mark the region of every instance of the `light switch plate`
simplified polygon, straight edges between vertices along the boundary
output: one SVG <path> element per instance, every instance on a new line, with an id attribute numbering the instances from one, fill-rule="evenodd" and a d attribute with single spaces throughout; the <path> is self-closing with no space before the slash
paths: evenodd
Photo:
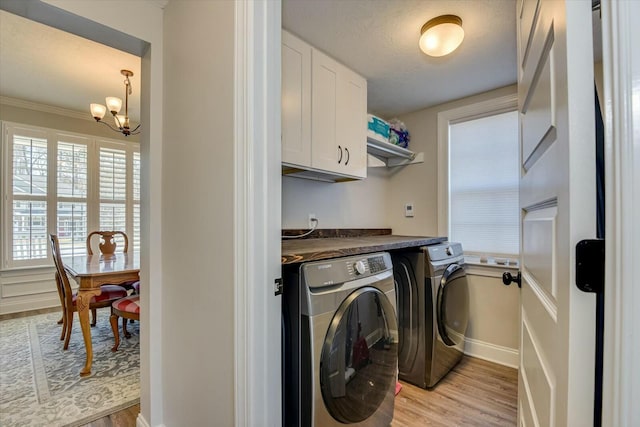
<path id="1" fill-rule="evenodd" d="M 413 203 L 406 203 L 405 206 L 405 217 L 414 217 L 414 208 Z"/>

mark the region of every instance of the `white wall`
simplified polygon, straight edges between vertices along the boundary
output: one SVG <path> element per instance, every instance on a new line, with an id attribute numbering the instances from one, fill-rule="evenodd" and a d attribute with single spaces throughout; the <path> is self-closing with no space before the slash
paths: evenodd
<path id="1" fill-rule="evenodd" d="M 30 108 L 31 103 L 27 103 L 23 106 L 9 105 L 2 102 L 6 99 L 0 98 L 0 120 L 8 121 L 66 131 L 79 133 L 113 139 L 119 139 L 125 141 L 130 141 L 139 142 L 139 135 L 133 135 L 125 138 L 123 135 L 115 132 L 102 125 L 98 124 L 90 117 L 90 112 L 86 112 L 87 119 L 66 116 L 64 113 L 60 114 L 56 114 L 54 108 L 50 111 L 40 111 Z M 47 109 L 47 106 L 41 105 L 35 105 L 36 108 Z M 70 112 L 76 114 L 81 112 Z"/>
<path id="2" fill-rule="evenodd" d="M 164 127 L 163 210 L 162 224 L 163 242 L 163 353 L 164 425 L 172 426 L 234 425 L 234 235 L 234 202 L 233 198 L 234 158 L 234 3 L 229 1 L 183 1 L 170 3 L 165 7 L 164 26 L 165 115 L 170 118 Z"/>
<path id="3" fill-rule="evenodd" d="M 59 306 L 60 302 L 54 278 L 53 260 L 49 260 L 50 267 L 42 267 L 29 269 L 9 270 L 0 271 L 0 314 L 4 314 Z M 23 107 L 3 103 L 7 98 L 0 98 L 0 121 L 4 121 L 30 125 L 65 131 L 114 139 L 120 139 L 124 140 L 124 136 L 118 134 L 98 124 L 87 114 L 89 120 L 57 114 L 57 108 L 51 108 L 47 111 L 35 110 L 30 108 L 40 108 L 48 110 L 49 106 L 36 105 L 27 102 Z M 126 141 L 137 141 L 137 135 Z M 12 98 L 11 102 L 20 102 Z M 0 206 L 5 202 L 1 199 Z M 68 112 L 60 111 L 63 115 Z"/>
<path id="4" fill-rule="evenodd" d="M 514 93 L 517 88 L 513 85 L 400 116 L 410 132 L 411 139 L 409 148 L 415 152 L 423 152 L 425 162 L 387 169 L 383 168 L 368 168 L 368 178 L 363 181 L 331 184 L 283 176 L 282 185 L 282 228 L 308 228 L 308 213 L 315 213 L 319 219 L 319 228 L 392 228 L 394 234 L 405 235 L 437 236 L 438 225 L 437 186 L 438 169 L 437 156 L 437 116 L 439 112 Z M 470 318 L 467 351 L 473 355 L 513 365 L 519 345 L 519 292 L 516 286 L 504 287 L 500 277 L 470 275 L 469 279 L 470 295 Z M 414 204 L 414 218 L 404 218 L 404 206 L 408 201 Z"/>
<path id="5" fill-rule="evenodd" d="M 389 184 L 392 190 L 389 194 L 389 203 L 390 211 L 389 222 L 396 234 L 414 234 L 436 236 L 438 231 L 437 222 L 438 215 L 437 198 L 437 176 L 438 171 L 437 154 L 437 116 L 439 112 L 483 101 L 516 92 L 516 85 L 502 88 L 403 115 L 398 118 L 405 123 L 410 133 L 411 137 L 409 148 L 416 152 L 424 152 L 425 159 L 424 163 L 394 168 Z M 409 201 L 414 201 L 414 218 L 404 218 L 404 204 Z"/>
<path id="6" fill-rule="evenodd" d="M 308 213 L 315 213 L 319 221 L 318 228 L 389 228 L 389 223 L 387 218 L 388 200 L 388 189 L 389 181 L 386 177 L 387 171 L 381 168 L 368 168 L 368 176 L 366 180 L 337 183 L 329 183 L 282 176 L 282 228 L 308 229 Z"/>
<path id="7" fill-rule="evenodd" d="M 388 196 L 389 215 L 388 221 L 395 234 L 436 236 L 438 232 L 437 179 L 438 174 L 437 151 L 437 116 L 439 112 L 495 98 L 516 92 L 516 85 L 506 87 L 403 115 L 398 118 L 406 124 L 411 136 L 410 149 L 417 152 L 424 152 L 425 162 L 404 167 L 398 167 L 391 171 Z M 517 286 L 505 287 L 499 277 L 491 277 L 471 275 L 469 279 L 470 297 L 470 319 L 466 351 L 478 356 L 509 364 L 519 346 L 519 294 Z M 404 204 L 411 201 L 414 203 L 414 218 L 404 218 Z"/>
<path id="8" fill-rule="evenodd" d="M 112 0 L 108 1 L 92 0 L 83 1 L 71 0 L 42 0 L 78 16 L 98 23 L 145 41 L 151 45 L 142 58 L 141 86 L 141 121 L 144 131 L 140 134 L 142 163 L 141 168 L 141 284 L 146 291 L 141 294 L 141 366 L 140 370 L 141 404 L 141 418 L 152 427 L 162 424 L 162 395 L 163 391 L 161 367 L 163 354 L 160 347 L 165 335 L 162 327 L 161 306 L 163 288 L 162 267 L 162 209 L 162 160 L 163 138 L 162 132 L 163 116 L 163 21 L 162 2 L 153 0 L 144 1 Z M 84 23 L 91 31 L 91 23 Z M 96 34 L 105 33 L 95 29 Z M 103 40 L 103 44 L 109 44 L 107 40 Z"/>
<path id="9" fill-rule="evenodd" d="M 520 334 L 520 290 L 514 283 L 509 286 L 504 286 L 500 278 L 469 274 L 468 278 L 470 303 L 470 313 L 465 350 L 467 354 L 514 367 L 518 366 L 518 354 Z"/>

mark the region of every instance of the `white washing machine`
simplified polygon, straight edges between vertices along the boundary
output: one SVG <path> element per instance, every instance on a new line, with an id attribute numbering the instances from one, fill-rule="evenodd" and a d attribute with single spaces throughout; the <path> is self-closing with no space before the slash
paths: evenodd
<path id="1" fill-rule="evenodd" d="M 396 298 L 391 259 L 389 253 L 376 253 L 301 264 L 299 268 L 285 273 L 285 284 L 283 298 L 283 415 L 285 426 L 308 427 L 354 426 L 361 427 L 389 426 L 393 417 L 397 364 L 398 334 L 395 308 Z"/>
<path id="2" fill-rule="evenodd" d="M 397 304 L 399 333 L 399 378 L 423 388 L 432 388 L 459 362 L 463 355 L 465 335 L 469 316 L 469 294 L 462 245 L 458 243 L 445 242 L 435 245 L 392 253 L 394 273 L 398 300 Z"/>

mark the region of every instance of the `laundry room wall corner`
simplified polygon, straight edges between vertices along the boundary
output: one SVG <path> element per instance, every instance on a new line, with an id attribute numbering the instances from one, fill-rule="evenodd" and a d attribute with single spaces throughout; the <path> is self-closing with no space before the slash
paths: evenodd
<path id="1" fill-rule="evenodd" d="M 504 286 L 499 276 L 503 271 L 496 269 L 496 274 L 488 275 L 473 274 L 468 272 L 467 277 L 469 288 L 470 313 L 467 334 L 465 341 L 465 354 L 508 366 L 517 368 L 519 363 L 518 357 L 520 336 L 519 329 L 519 306 L 520 292 L 517 286 Z"/>

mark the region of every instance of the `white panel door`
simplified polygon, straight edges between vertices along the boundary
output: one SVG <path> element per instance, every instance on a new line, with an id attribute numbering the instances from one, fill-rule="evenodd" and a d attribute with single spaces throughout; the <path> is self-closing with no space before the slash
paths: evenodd
<path id="1" fill-rule="evenodd" d="M 521 168 L 520 203 L 522 215 L 521 263 L 522 277 L 521 305 L 521 334 L 518 406 L 520 426 L 593 426 L 595 328 L 595 296 L 578 291 L 575 282 L 575 245 L 582 239 L 595 237 L 596 190 L 595 181 L 594 92 L 591 23 L 591 2 L 567 0 L 521 0 L 518 5 L 518 100 L 520 115 Z"/>
<path id="2" fill-rule="evenodd" d="M 311 46 L 283 30 L 282 35 L 282 139 L 282 162 L 300 166 L 311 166 Z"/>

